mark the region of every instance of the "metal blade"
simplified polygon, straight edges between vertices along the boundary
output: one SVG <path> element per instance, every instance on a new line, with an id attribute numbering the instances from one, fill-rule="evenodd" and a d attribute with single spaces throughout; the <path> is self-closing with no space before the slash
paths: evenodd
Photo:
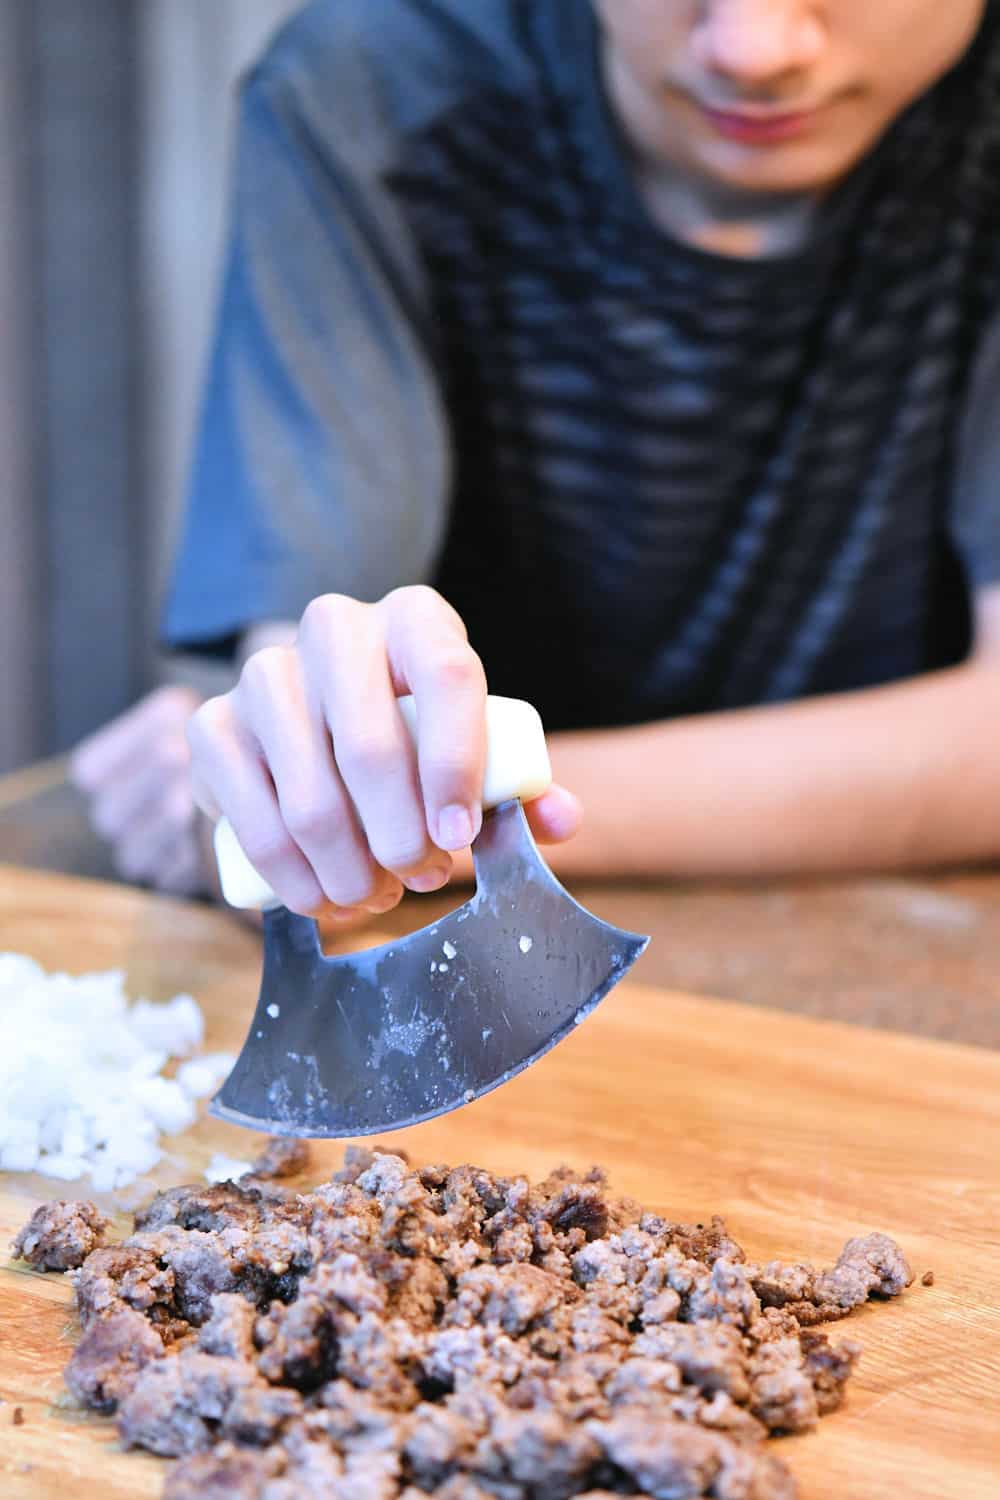
<path id="1" fill-rule="evenodd" d="M 445 918 L 396 942 L 332 959 L 322 954 L 315 922 L 280 907 L 264 915 L 264 972 L 254 1020 L 238 1062 L 209 1109 L 222 1120 L 271 1133 L 311 1137 L 356 1136 L 407 1126 L 460 1107 L 503 1084 L 572 1032 L 630 967 L 649 941 L 596 919 L 567 893 L 545 864 L 533 840 L 520 802 L 511 800 L 487 815 L 473 849 L 477 880 L 475 896 Z"/>

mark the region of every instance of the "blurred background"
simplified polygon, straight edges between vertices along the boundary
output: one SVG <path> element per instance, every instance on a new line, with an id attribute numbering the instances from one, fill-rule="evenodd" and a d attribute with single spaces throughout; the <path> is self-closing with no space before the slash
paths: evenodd
<path id="1" fill-rule="evenodd" d="M 234 86 L 241 72 L 301 0 L 0 0 L 0 773 L 64 749 L 178 669 L 155 650 L 157 616 L 180 507 L 215 297 L 225 219 Z"/>

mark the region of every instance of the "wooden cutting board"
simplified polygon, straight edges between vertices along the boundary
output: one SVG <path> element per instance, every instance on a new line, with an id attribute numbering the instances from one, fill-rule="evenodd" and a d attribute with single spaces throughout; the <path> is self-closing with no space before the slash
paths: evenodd
<path id="1" fill-rule="evenodd" d="M 607 1165 L 617 1187 L 669 1216 L 696 1221 L 720 1211 L 750 1255 L 831 1261 L 847 1236 L 878 1227 L 898 1237 L 919 1278 L 901 1300 L 862 1308 L 841 1330 L 862 1341 L 865 1352 L 844 1409 L 821 1422 L 818 1431 L 776 1445 L 798 1475 L 805 1500 L 987 1500 L 1000 1494 L 1000 1055 L 798 1018 L 624 983 L 572 1037 L 516 1081 L 473 1106 L 395 1137 L 416 1159 L 473 1160 L 498 1171 L 543 1174 L 556 1163 Z M 254 1002 L 259 974 L 256 938 L 224 914 L 103 884 L 0 868 L 0 948 L 29 953 L 50 969 L 125 968 L 131 993 L 161 1000 L 182 989 L 195 993 L 207 1016 L 210 1048 L 237 1048 Z M 66 1280 L 30 1272 L 0 1255 L 0 1490 L 3 1500 L 62 1500 L 74 1490 L 112 1500 L 157 1496 L 165 1465 L 147 1455 L 120 1453 L 113 1424 L 74 1409 L 60 1379 L 77 1331 Z M 170 1156 L 155 1175 L 157 1187 L 198 1178 L 213 1150 L 246 1157 L 249 1141 L 239 1130 L 206 1120 L 168 1144 Z M 34 1176 L 0 1175 L 0 1246 L 6 1244 L 39 1200 L 77 1191 Z M 338 1163 L 339 1149 L 333 1143 L 317 1148 L 317 1178 Z M 930 1268 L 936 1281 L 925 1289 L 919 1276 Z"/>

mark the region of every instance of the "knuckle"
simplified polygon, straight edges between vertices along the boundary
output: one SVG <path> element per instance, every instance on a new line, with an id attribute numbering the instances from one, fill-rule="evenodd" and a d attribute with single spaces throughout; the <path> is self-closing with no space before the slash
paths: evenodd
<path id="1" fill-rule="evenodd" d="M 365 607 L 349 596 L 337 593 L 329 593 L 315 597 L 308 605 L 303 612 L 300 623 L 300 632 L 307 637 L 315 634 L 326 635 L 338 628 L 348 616 Z"/>
<path id="2" fill-rule="evenodd" d="M 311 796 L 297 792 L 283 797 L 281 801 L 282 816 L 287 828 L 298 842 L 331 836 L 335 834 L 343 817 L 344 809 L 340 799 L 328 792 L 315 794 Z"/>
<path id="3" fill-rule="evenodd" d="M 445 597 L 431 585 L 419 584 L 400 587 L 385 596 L 383 602 L 389 613 L 398 619 L 412 622 L 440 624 L 444 622 L 449 628 L 454 629 L 462 640 L 467 639 L 467 631 L 463 619 Z"/>
<path id="4" fill-rule="evenodd" d="M 197 708 L 199 703 L 198 695 L 190 688 L 179 684 L 168 684 L 152 693 L 147 701 L 150 708 L 155 710 L 161 721 L 173 723 L 186 721 Z"/>
<path id="5" fill-rule="evenodd" d="M 422 865 L 426 860 L 428 849 L 427 839 L 423 830 L 413 830 L 375 838 L 371 844 L 373 856 L 384 869 L 399 873 L 410 873 Z"/>
<path id="6" fill-rule="evenodd" d="M 338 766 L 348 779 L 387 777 L 401 765 L 402 758 L 399 746 L 391 736 L 370 730 L 342 730 L 334 739 L 334 752 Z"/>
<path id="7" fill-rule="evenodd" d="M 425 584 L 415 584 L 413 585 L 404 585 L 390 591 L 384 598 L 384 603 L 391 607 L 410 607 L 420 609 L 438 609 L 446 603 L 443 596 L 433 586 Z"/>
<path id="8" fill-rule="evenodd" d="M 485 673 L 481 659 L 472 648 L 458 642 L 439 650 L 430 666 L 430 673 L 439 685 L 447 689 L 478 690 L 485 687 Z"/>
<path id="9" fill-rule="evenodd" d="M 239 681 L 240 690 L 254 695 L 271 693 L 285 680 L 291 655 L 291 648 L 275 645 L 262 648 L 248 657 L 241 670 Z"/>
<path id="10" fill-rule="evenodd" d="M 239 837 L 239 841 L 252 865 L 265 874 L 271 869 L 278 867 L 296 853 L 296 846 L 294 840 L 286 829 L 274 830 L 253 830 L 244 837 Z"/>
<path id="11" fill-rule="evenodd" d="M 226 732 L 231 724 L 232 714 L 232 695 L 228 693 L 210 698 L 204 701 L 191 717 L 186 725 L 186 735 L 189 744 L 193 750 L 209 745 Z"/>

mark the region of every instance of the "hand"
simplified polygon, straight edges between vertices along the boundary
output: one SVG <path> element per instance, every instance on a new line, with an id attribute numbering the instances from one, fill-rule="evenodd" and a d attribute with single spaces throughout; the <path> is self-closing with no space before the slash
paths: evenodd
<path id="1" fill-rule="evenodd" d="M 190 754 L 186 734 L 188 722 L 202 700 L 191 689 L 170 685 L 156 691 L 79 745 L 70 760 L 70 778 L 88 798 L 91 821 L 97 832 L 111 844 L 116 869 L 124 878 L 176 894 L 194 895 L 207 889 L 204 852 L 199 833 L 200 816 L 192 792 L 189 772 Z"/>
<path id="2" fill-rule="evenodd" d="M 404 890 L 431 891 L 448 882 L 453 853 L 468 848 L 482 823 L 481 792 L 485 759 L 485 674 L 458 615 L 437 592 L 423 586 L 398 589 L 372 605 L 339 595 L 324 595 L 307 606 L 294 645 L 269 647 L 250 655 L 234 690 L 204 702 L 189 727 L 195 799 L 212 819 L 227 814 L 246 855 L 285 905 L 296 911 L 352 923 L 362 913 L 383 913 L 397 904 Z M 533 831 L 540 841 L 555 842 L 572 836 L 580 821 L 580 808 L 572 794 L 554 786 L 526 808 Z M 394 701 L 411 692 L 417 703 L 419 749 L 415 749 Z"/>

